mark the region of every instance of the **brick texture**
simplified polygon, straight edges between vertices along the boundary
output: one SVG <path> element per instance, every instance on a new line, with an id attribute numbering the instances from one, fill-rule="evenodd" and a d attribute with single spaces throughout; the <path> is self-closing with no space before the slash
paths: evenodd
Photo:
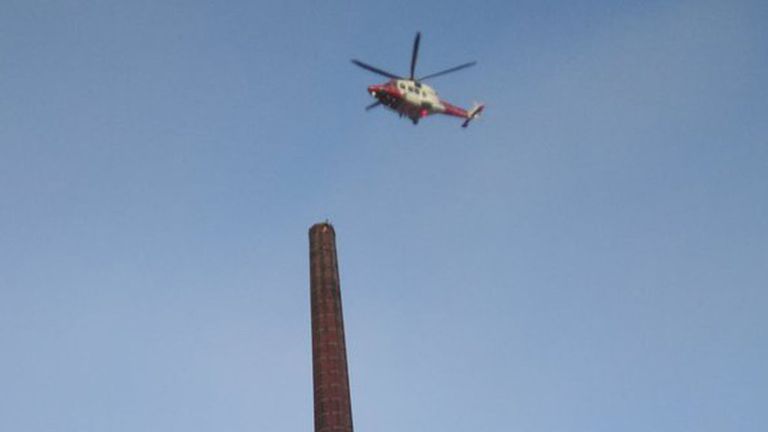
<path id="1" fill-rule="evenodd" d="M 313 362 L 314 405 L 315 432 L 353 432 L 342 307 L 334 229 L 329 223 L 321 223 L 312 226 L 309 231 L 310 251 L 310 284 Z"/>

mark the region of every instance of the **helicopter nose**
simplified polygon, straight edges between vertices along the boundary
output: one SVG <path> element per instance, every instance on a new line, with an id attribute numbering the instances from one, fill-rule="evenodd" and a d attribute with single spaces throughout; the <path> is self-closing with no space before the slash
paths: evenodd
<path id="1" fill-rule="evenodd" d="M 369 85 L 367 89 L 369 94 L 370 94 L 375 97 L 377 93 L 381 91 L 381 86 L 379 85 Z"/>

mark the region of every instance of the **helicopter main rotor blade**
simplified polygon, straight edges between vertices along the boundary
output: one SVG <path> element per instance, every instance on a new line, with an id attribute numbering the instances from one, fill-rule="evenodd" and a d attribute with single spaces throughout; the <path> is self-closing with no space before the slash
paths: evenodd
<path id="1" fill-rule="evenodd" d="M 475 61 L 467 63 L 448 69 L 435 73 L 427 75 L 418 79 L 417 81 L 421 81 L 439 76 L 445 75 L 451 73 L 473 66 L 478 62 Z"/>
<path id="2" fill-rule="evenodd" d="M 377 101 L 365 107 L 365 110 L 368 111 L 372 109 L 377 107 L 383 103 L 381 101 Z"/>
<path id="3" fill-rule="evenodd" d="M 362 68 L 377 74 L 393 79 L 403 79 L 396 75 L 378 68 L 372 66 L 355 59 L 352 59 L 351 62 L 356 65 Z"/>
<path id="4" fill-rule="evenodd" d="M 417 31 L 414 41 L 412 55 L 412 59 L 410 67 L 410 79 L 413 80 L 415 79 L 415 68 L 417 60 L 420 42 L 421 33 Z"/>

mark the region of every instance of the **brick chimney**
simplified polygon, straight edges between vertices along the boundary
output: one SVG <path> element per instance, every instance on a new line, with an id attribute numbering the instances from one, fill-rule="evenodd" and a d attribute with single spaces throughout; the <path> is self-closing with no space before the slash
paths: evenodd
<path id="1" fill-rule="evenodd" d="M 314 224 L 309 230 L 310 252 L 310 279 L 314 404 L 315 432 L 353 432 L 343 317 L 334 228 L 329 222 Z"/>

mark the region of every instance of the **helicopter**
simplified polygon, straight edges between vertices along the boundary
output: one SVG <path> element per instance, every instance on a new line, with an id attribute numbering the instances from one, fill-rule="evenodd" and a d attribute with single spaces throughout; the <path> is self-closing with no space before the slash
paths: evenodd
<path id="1" fill-rule="evenodd" d="M 364 69 L 391 79 L 384 84 L 370 85 L 367 89 L 370 95 L 378 100 L 364 108 L 368 111 L 381 105 L 388 107 L 398 113 L 400 117 L 407 116 L 416 126 L 419 120 L 433 114 L 442 114 L 466 119 L 461 126 L 465 127 L 484 110 L 484 104 L 475 104 L 473 108 L 468 110 L 449 103 L 439 98 L 437 92 L 423 81 L 458 71 L 476 65 L 475 61 L 466 63 L 438 72 L 415 78 L 415 68 L 418 56 L 421 35 L 418 31 L 414 39 L 410 69 L 410 74 L 407 78 L 396 75 L 353 58 L 352 63 Z"/>

